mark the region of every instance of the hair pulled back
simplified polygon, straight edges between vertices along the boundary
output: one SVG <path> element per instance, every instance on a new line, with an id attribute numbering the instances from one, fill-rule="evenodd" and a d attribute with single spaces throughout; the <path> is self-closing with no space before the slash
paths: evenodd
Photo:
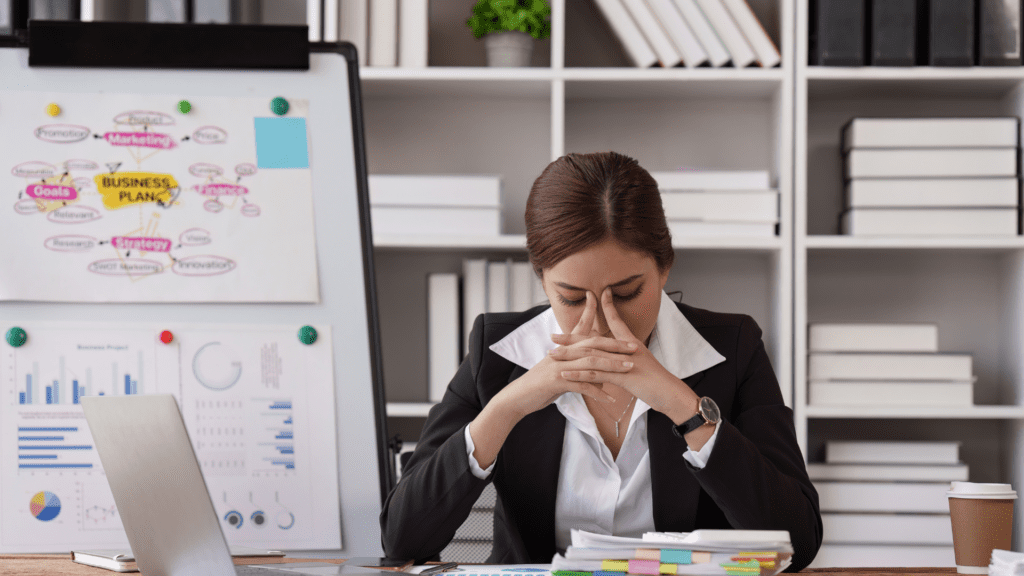
<path id="1" fill-rule="evenodd" d="M 526 205 L 525 216 L 528 255 L 536 273 L 540 276 L 543 269 L 550 268 L 568 256 L 611 238 L 625 248 L 650 255 L 661 272 L 668 270 L 674 261 L 674 254 L 658 187 L 653 177 L 632 158 L 615 151 L 582 154 L 569 153 L 550 163 L 533 183 Z"/>

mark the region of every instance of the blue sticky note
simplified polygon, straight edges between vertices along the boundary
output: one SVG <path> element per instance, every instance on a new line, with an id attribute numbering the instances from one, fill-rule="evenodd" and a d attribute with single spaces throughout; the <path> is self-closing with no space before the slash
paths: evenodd
<path id="1" fill-rule="evenodd" d="M 305 118 L 258 117 L 254 119 L 255 127 L 257 166 L 260 169 L 287 168 L 309 168 L 306 125 Z"/>

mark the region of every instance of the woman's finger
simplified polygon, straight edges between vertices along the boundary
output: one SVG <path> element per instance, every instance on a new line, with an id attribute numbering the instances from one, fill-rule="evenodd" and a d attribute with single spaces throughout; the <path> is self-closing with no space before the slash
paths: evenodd
<path id="1" fill-rule="evenodd" d="M 560 374 L 563 379 L 575 382 L 587 382 L 595 384 L 601 384 L 608 383 L 620 386 L 623 382 L 623 375 L 619 373 L 595 370 L 563 370 Z"/>
<path id="2" fill-rule="evenodd" d="M 589 369 L 622 372 L 630 371 L 634 363 L 630 360 L 631 356 L 612 354 L 593 348 L 563 348 L 555 348 L 549 355 L 565 364 L 559 368 L 564 370 Z"/>
<path id="3" fill-rule="evenodd" d="M 599 385 L 583 382 L 576 382 L 575 390 L 581 394 L 588 396 L 597 401 L 608 404 L 611 404 L 616 402 L 615 398 L 603 390 Z"/>
<path id="4" fill-rule="evenodd" d="M 638 340 L 634 339 L 628 342 L 620 339 L 597 336 L 574 334 L 551 334 L 552 341 L 565 347 L 577 345 L 584 347 L 596 348 L 610 352 L 631 354 L 638 349 Z"/>
<path id="5" fill-rule="evenodd" d="M 616 339 L 628 342 L 632 342 L 638 340 L 618 314 L 613 301 L 613 294 L 611 288 L 606 288 L 602 294 L 601 299 L 601 304 L 606 322 Z"/>
<path id="6" fill-rule="evenodd" d="M 586 293 L 586 307 L 580 319 L 571 332 L 573 334 L 589 335 L 591 333 L 597 312 L 597 304 L 596 299 L 589 290 Z"/>

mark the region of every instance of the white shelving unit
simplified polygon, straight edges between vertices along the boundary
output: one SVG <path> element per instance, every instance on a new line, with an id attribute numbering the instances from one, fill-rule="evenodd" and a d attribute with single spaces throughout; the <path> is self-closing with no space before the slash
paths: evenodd
<path id="1" fill-rule="evenodd" d="M 969 465 L 971 482 L 1007 482 L 1021 488 L 1024 447 L 1024 238 L 935 237 L 931 238 L 859 238 L 838 235 L 838 216 L 843 206 L 839 135 L 841 125 L 854 116 L 895 117 L 1024 115 L 1024 68 L 884 68 L 832 68 L 808 66 L 808 0 L 796 0 L 794 174 L 794 418 L 801 447 L 809 461 L 820 461 L 826 439 L 961 441 L 961 459 Z M 829 407 L 809 405 L 807 391 L 807 325 L 816 322 L 933 322 L 939 325 L 939 350 L 972 354 L 976 376 L 974 406 L 962 408 L 908 407 Z M 903 547 L 872 547 L 871 556 L 855 560 L 873 566 L 897 565 L 906 556 Z M 913 558 L 948 566 L 945 556 L 919 549 Z M 825 545 L 834 549 L 818 557 L 852 558 L 842 545 Z M 1015 520 L 1014 550 L 1022 549 L 1020 522 Z"/>
<path id="2" fill-rule="evenodd" d="M 568 152 L 619 151 L 635 158 L 648 170 L 671 170 L 683 167 L 769 170 L 781 196 L 781 236 L 772 238 L 676 238 L 677 257 L 666 291 L 682 290 L 682 301 L 708 309 L 752 314 L 762 328 L 771 359 L 787 398 L 792 397 L 792 116 L 793 76 L 790 62 L 776 69 L 639 69 L 630 66 L 592 0 L 553 0 L 550 54 L 534 55 L 534 67 L 513 69 L 479 67 L 482 46 L 466 43 L 465 14 L 441 3 L 431 3 L 431 64 L 427 69 L 364 68 L 361 74 L 370 173 L 495 173 L 503 175 L 503 236 L 496 238 L 448 236 L 377 236 L 375 241 L 385 372 L 391 428 L 414 440 L 427 410 L 426 281 L 427 272 L 460 272 L 464 257 L 526 260 L 523 214 L 530 186 L 547 164 Z M 792 54 L 793 27 L 791 0 L 754 0 L 751 5 L 784 54 Z M 450 48 L 458 43 L 462 54 Z"/>

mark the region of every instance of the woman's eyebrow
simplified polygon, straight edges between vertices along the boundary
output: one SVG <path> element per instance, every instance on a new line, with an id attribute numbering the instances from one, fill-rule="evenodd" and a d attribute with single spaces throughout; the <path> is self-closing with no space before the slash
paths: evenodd
<path id="1" fill-rule="evenodd" d="M 616 287 L 624 285 L 629 283 L 643 276 L 642 274 L 636 274 L 618 282 L 609 285 L 608 287 Z M 569 290 L 581 291 L 585 291 L 585 289 L 573 286 L 566 283 L 560 282 L 554 282 L 556 285 Z"/>

